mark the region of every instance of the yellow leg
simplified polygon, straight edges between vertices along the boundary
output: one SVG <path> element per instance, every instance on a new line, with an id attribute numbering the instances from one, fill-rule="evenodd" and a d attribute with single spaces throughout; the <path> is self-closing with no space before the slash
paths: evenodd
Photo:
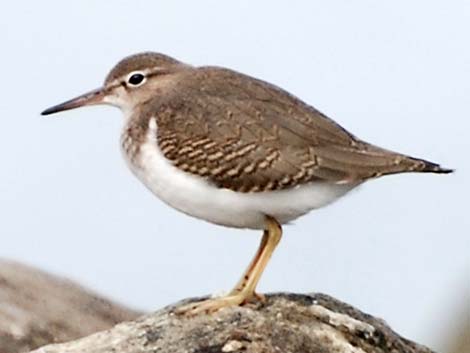
<path id="1" fill-rule="evenodd" d="M 260 259 L 267 245 L 269 237 L 269 230 L 264 230 L 262 238 L 260 244 L 256 253 L 249 265 L 240 279 L 233 289 L 229 294 L 236 294 L 243 291 L 244 288 L 246 288 L 248 282 L 252 276 L 253 271 Z"/>
<path id="2" fill-rule="evenodd" d="M 263 299 L 261 295 L 256 294 L 255 290 L 261 276 L 268 263 L 270 258 L 281 238 L 282 234 L 282 229 L 278 222 L 272 217 L 266 216 L 266 227 L 258 251 L 245 272 L 235 287 L 227 296 L 205 300 L 201 302 L 188 304 L 176 310 L 177 314 L 193 315 L 204 312 L 208 313 L 216 311 L 224 307 L 244 304 L 254 299 Z"/>

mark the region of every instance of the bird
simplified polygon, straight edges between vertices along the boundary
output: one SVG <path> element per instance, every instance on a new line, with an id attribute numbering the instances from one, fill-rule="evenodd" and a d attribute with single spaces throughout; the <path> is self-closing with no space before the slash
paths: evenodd
<path id="1" fill-rule="evenodd" d="M 426 160 L 391 151 L 363 141 L 318 110 L 278 86 L 227 68 L 212 66 L 193 66 L 161 53 L 145 52 L 125 57 L 110 71 L 101 87 L 43 111 L 42 116 L 80 107 L 103 104 L 119 107 L 124 114 L 124 122 L 120 142 L 125 161 L 133 173 L 154 194 L 166 204 L 190 216 L 227 227 L 259 230 L 263 232 L 260 245 L 253 259 L 233 289 L 228 294 L 191 303 L 177 310 L 179 314 L 191 315 L 214 312 L 225 307 L 240 305 L 263 300 L 264 296 L 255 291 L 259 280 L 282 236 L 282 226 L 312 211 L 330 204 L 365 182 L 385 175 L 414 172 L 447 174 L 453 171 Z"/>

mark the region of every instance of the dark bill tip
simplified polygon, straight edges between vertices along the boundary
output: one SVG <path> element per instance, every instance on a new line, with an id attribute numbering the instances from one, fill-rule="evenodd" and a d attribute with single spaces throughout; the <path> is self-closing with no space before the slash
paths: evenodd
<path id="1" fill-rule="evenodd" d="M 83 106 L 99 104 L 103 102 L 104 95 L 103 88 L 98 89 L 94 90 L 72 99 L 62 103 L 51 107 L 41 112 L 42 116 L 48 115 L 63 111 L 81 107 Z"/>
<path id="2" fill-rule="evenodd" d="M 46 116 L 44 115 L 49 115 L 58 112 L 62 111 L 65 109 L 61 109 L 61 105 L 58 105 L 51 107 L 41 112 L 41 115 Z"/>

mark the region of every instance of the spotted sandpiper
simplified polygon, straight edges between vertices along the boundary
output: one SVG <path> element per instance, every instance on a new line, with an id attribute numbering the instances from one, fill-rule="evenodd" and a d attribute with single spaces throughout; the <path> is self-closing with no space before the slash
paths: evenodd
<path id="1" fill-rule="evenodd" d="M 191 216 L 227 227 L 261 229 L 264 233 L 257 253 L 234 289 L 225 296 L 187 305 L 179 312 L 190 314 L 213 311 L 226 306 L 243 304 L 261 297 L 255 291 L 259 279 L 281 237 L 281 226 L 313 210 L 329 204 L 364 182 L 384 175 L 409 172 L 451 173 L 450 169 L 442 168 L 437 164 L 384 149 L 362 141 L 320 112 L 282 89 L 264 81 L 224 68 L 207 66 L 194 67 L 162 54 L 149 52 L 133 55 L 122 60 L 109 73 L 102 87 L 46 110 L 41 114 L 46 115 L 87 105 L 106 104 L 117 106 L 124 112 L 125 120 L 121 143 L 125 158 L 131 170 L 155 195 L 172 207 Z"/>

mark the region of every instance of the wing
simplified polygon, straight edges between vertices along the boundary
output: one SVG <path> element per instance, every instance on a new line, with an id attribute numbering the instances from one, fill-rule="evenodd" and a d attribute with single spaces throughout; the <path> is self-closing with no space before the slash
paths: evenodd
<path id="1" fill-rule="evenodd" d="M 289 188 L 299 184 L 320 180 L 338 183 L 358 182 L 371 177 L 402 171 L 416 166 L 418 162 L 405 156 L 375 147 L 359 140 L 329 118 L 278 87 L 229 70 L 217 68 L 201 68 L 193 72 L 191 78 L 179 85 L 175 93 L 152 105 L 152 110 L 146 113 L 157 117 L 157 141 L 164 155 L 182 170 L 205 178 L 219 187 L 244 192 L 254 192 Z"/>

